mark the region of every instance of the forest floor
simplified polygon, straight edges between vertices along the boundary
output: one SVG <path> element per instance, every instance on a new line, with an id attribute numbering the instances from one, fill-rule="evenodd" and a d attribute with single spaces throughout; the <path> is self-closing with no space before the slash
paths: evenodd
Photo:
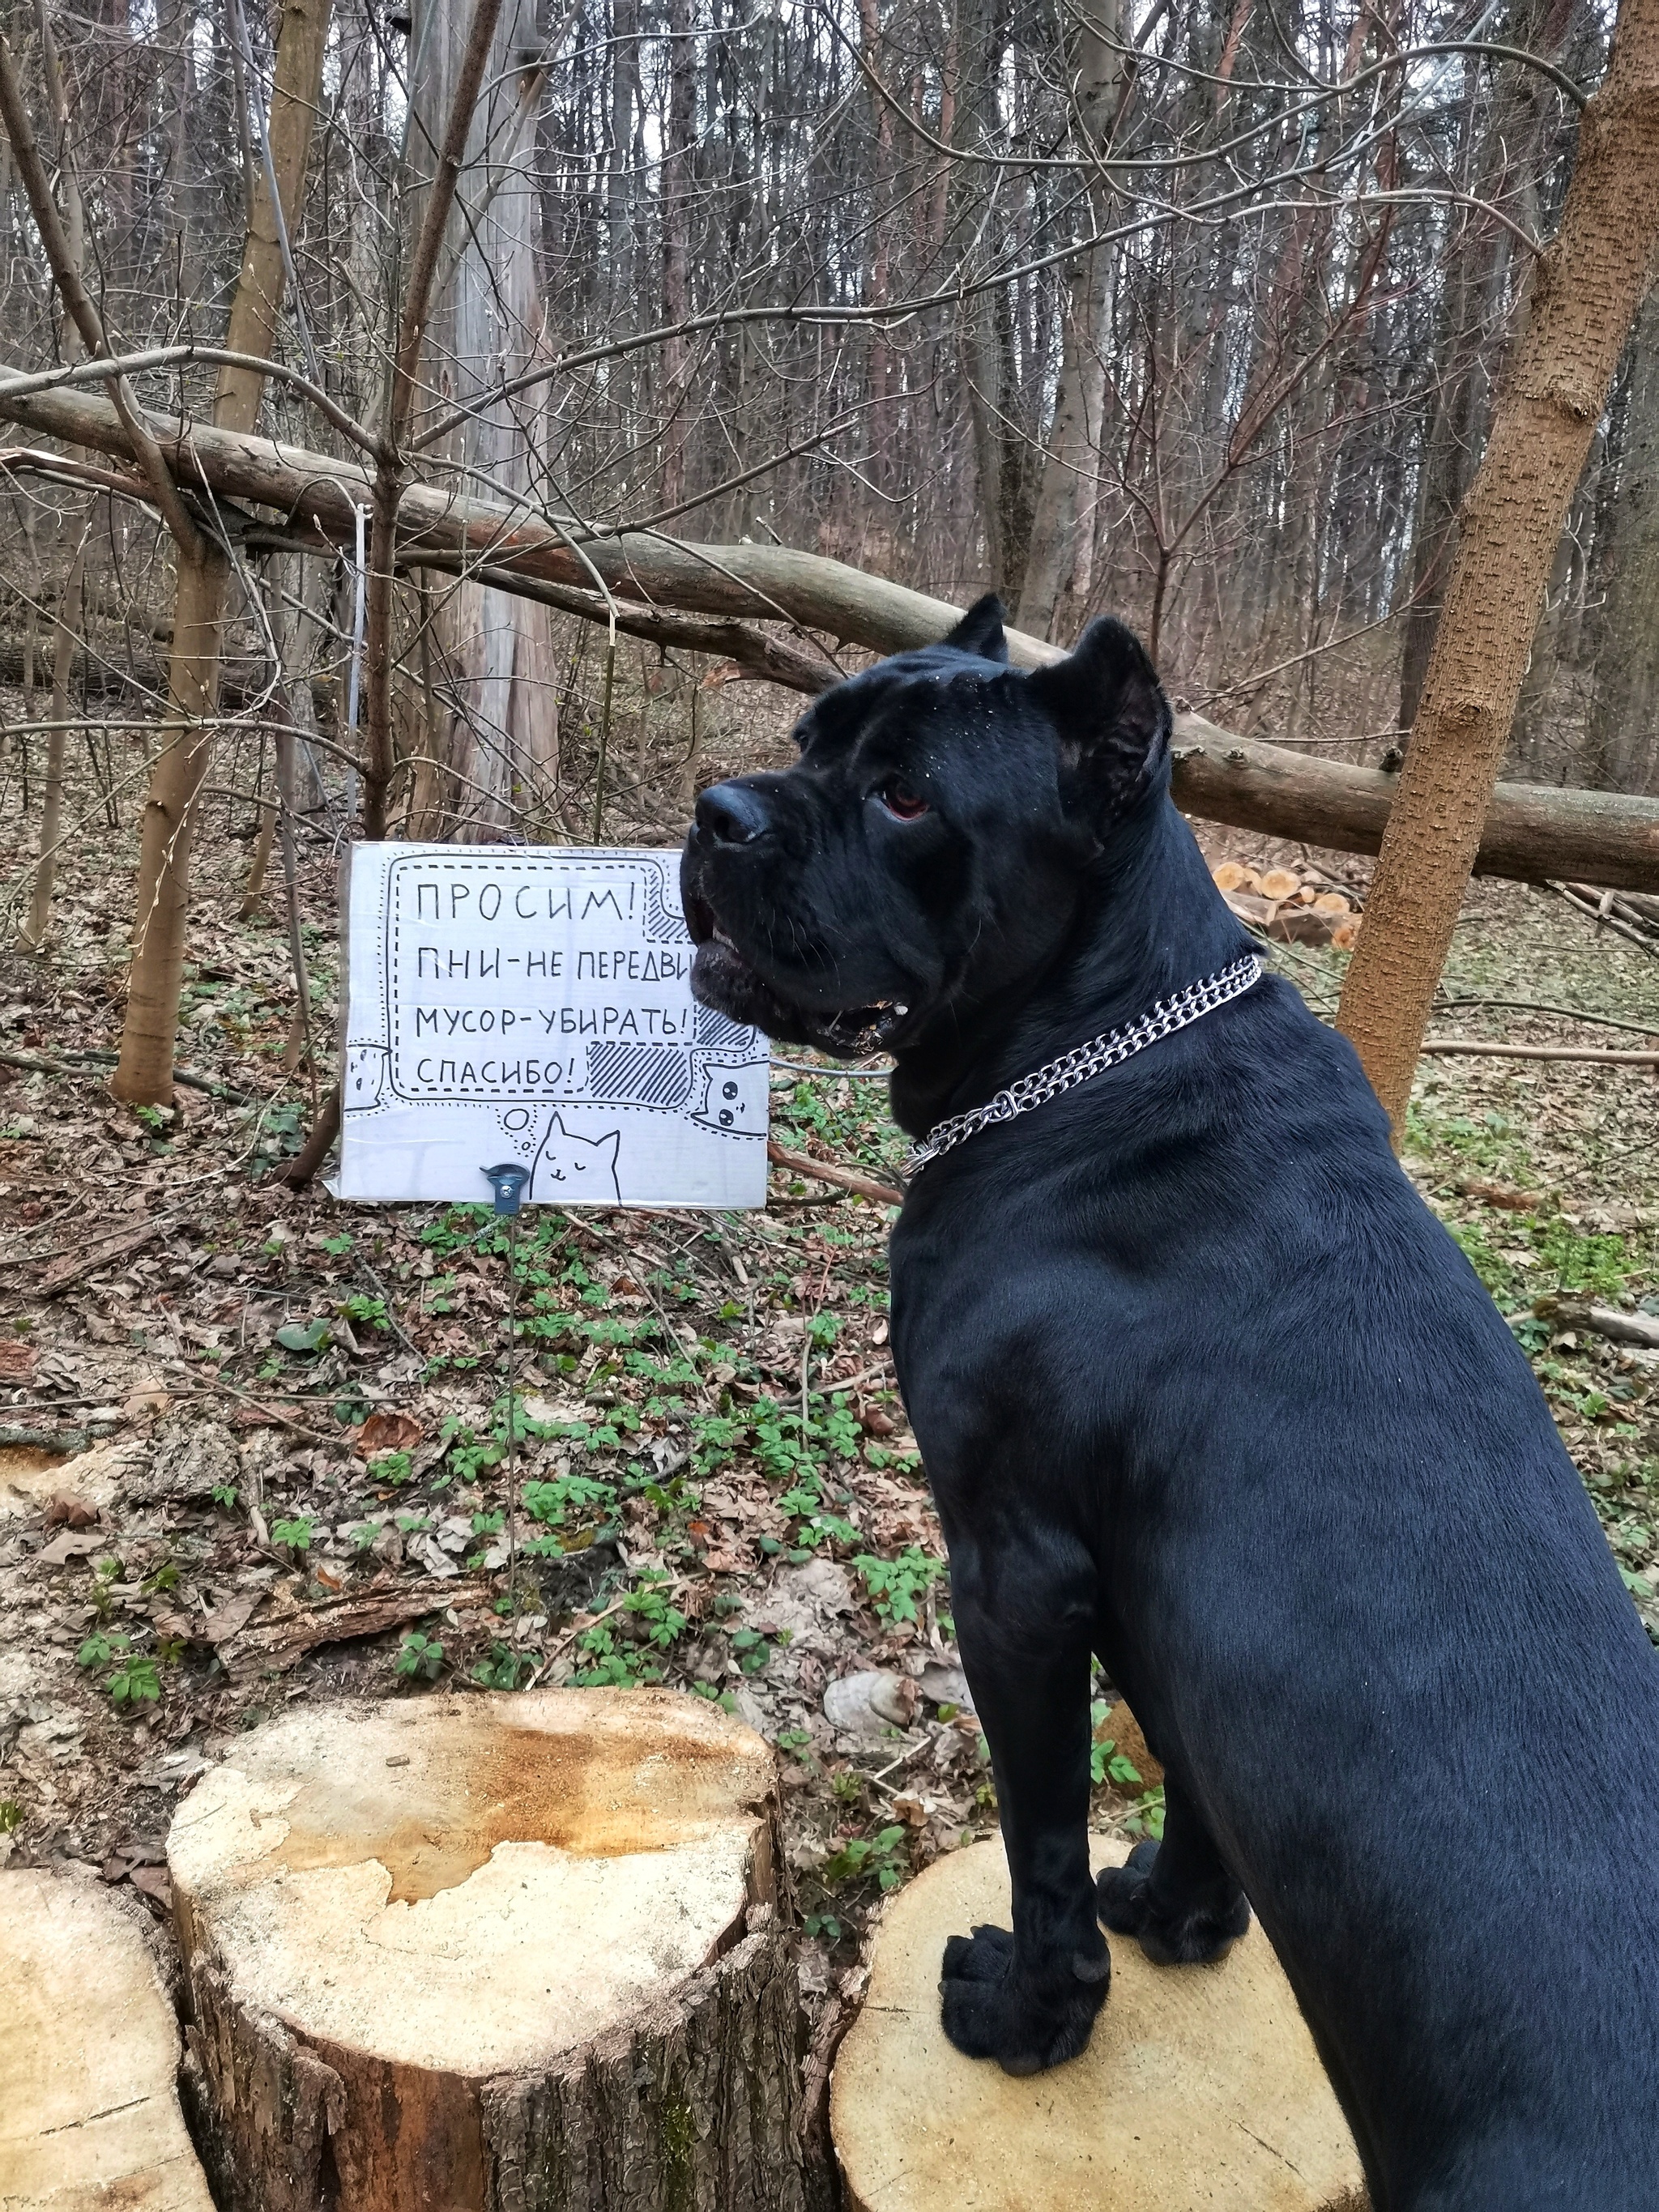
<path id="1" fill-rule="evenodd" d="M 484 1209 L 346 1206 L 274 1179 L 311 1120 L 310 1079 L 282 1072 L 294 992 L 278 883 L 250 920 L 237 920 L 246 844 L 204 839 L 179 1063 L 202 1079 L 170 1113 L 118 1106 L 104 1087 L 119 1032 L 131 832 L 88 829 L 64 867 L 47 952 L 0 959 L 0 1863 L 84 1861 L 165 1908 L 167 1825 L 202 1768 L 296 1700 L 459 1695 L 535 1683 L 666 1681 L 721 1700 L 781 1751 L 791 1860 L 809 1933 L 808 1985 L 832 1986 L 882 1892 L 996 1820 L 988 1771 L 952 1643 L 940 1537 L 887 1353 L 886 1208 L 775 1173 L 765 1213 L 526 1212 L 518 1244 L 517 1437 L 507 1439 L 508 1246 Z M 1406 1164 L 1484 1276 L 1532 1359 L 1646 1619 L 1659 1626 L 1649 1573 L 1659 1562 L 1659 1358 L 1536 1313 L 1554 1295 L 1659 1310 L 1659 1085 L 1631 1067 L 1448 1059 L 1424 1063 Z M 1638 1046 L 1659 1036 L 1659 964 L 1548 892 L 1478 885 L 1458 929 L 1438 1030 L 1516 1040 Z M 786 1146 L 883 1173 L 903 1157 L 879 1081 L 774 1069 L 774 1135 Z M 1097 1728 L 1098 1825 L 1155 1832 L 1160 1801 L 1138 1741 L 1113 1723 L 1103 1684 Z M 334 1003 L 336 854 L 319 836 L 303 861 L 307 953 L 324 1033 Z M 1324 1014 L 1334 1009 L 1343 955 L 1275 945 L 1271 955 Z M 1234 833 L 1204 832 L 1211 859 L 1284 860 Z M 1365 865 L 1323 854 L 1323 868 L 1362 896 Z M 1544 1007 L 1632 1025 L 1629 1036 Z"/>

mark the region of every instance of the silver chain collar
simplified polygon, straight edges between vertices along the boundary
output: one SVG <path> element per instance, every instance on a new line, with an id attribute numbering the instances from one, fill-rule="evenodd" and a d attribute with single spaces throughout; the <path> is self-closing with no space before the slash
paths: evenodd
<path id="1" fill-rule="evenodd" d="M 983 1105 L 935 1124 L 911 1153 L 906 1171 L 909 1176 L 984 1127 L 1009 1121 L 1138 1054 L 1151 1044 L 1188 1025 L 1250 989 L 1263 975 L 1261 961 L 1253 953 L 1161 1001 L 1138 1021 L 1085 1042 L 1010 1085 Z"/>

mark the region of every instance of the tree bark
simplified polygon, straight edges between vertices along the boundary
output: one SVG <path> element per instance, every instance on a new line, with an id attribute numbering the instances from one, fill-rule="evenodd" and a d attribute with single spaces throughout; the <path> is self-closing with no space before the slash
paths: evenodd
<path id="1" fill-rule="evenodd" d="M 1189 714 L 1176 717 L 1173 796 L 1188 815 L 1325 848 L 1369 854 L 1379 853 L 1401 782 L 1398 775 L 1306 756 L 1289 749 L 1236 736 Z M 1502 782 L 1494 787 L 1481 829 L 1472 872 L 1524 882 L 1584 881 L 1602 889 L 1647 890 L 1659 873 L 1659 805 L 1650 799 L 1613 793 Z"/>
<path id="2" fill-rule="evenodd" d="M 191 860 L 200 794 L 212 756 L 230 566 L 220 548 L 198 536 L 177 541 L 177 590 L 168 681 L 169 704 L 143 812 L 128 1006 L 112 1092 L 136 1103 L 170 1103 L 185 949 Z M 227 351 L 270 357 L 286 280 L 281 225 L 292 235 L 301 204 L 314 116 L 320 98 L 330 0 L 286 0 L 276 48 L 268 131 L 280 205 L 274 205 L 263 173 L 257 183 L 226 341 Z M 218 373 L 214 421 L 228 432 L 248 433 L 257 426 L 264 379 L 253 369 L 225 366 Z"/>
<path id="3" fill-rule="evenodd" d="M 30 915 L 23 940 L 30 950 L 40 951 L 48 933 L 62 830 L 62 805 L 70 686 L 74 660 L 85 571 L 87 532 L 83 531 L 58 604 L 53 670 L 43 787 L 40 842 L 31 895 Z"/>
<path id="4" fill-rule="evenodd" d="M 1343 990 L 1340 1018 L 1399 1132 L 1423 1035 L 1507 741 L 1559 536 L 1644 289 L 1659 231 L 1659 0 L 1623 0 L 1606 78 L 1582 116 L 1578 157 L 1557 240 L 1536 265 L 1529 313 L 1479 474 L 1460 514 L 1457 549 L 1415 727 L 1368 903 L 1366 923 Z"/>
<path id="5" fill-rule="evenodd" d="M 1098 250 L 1080 255 L 1067 271 L 1060 368 L 1048 447 L 1041 474 L 1017 613 L 1018 627 L 1034 635 L 1048 637 L 1076 560 L 1080 492 L 1097 463 L 1103 387 L 1100 360 L 1111 258 Z M 1102 153 L 1122 86 L 1125 68 L 1118 0 L 1080 0 L 1071 87 L 1077 134 L 1088 156 Z M 1109 228 L 1111 194 L 1096 170 L 1086 198 L 1096 229 Z"/>
<path id="6" fill-rule="evenodd" d="M 1592 780 L 1609 790 L 1646 794 L 1659 780 L 1659 282 L 1653 283 L 1638 319 L 1633 337 L 1622 463 L 1616 495 L 1607 502 L 1607 540 L 1600 568 L 1603 584 L 1592 698 L 1588 720 L 1588 763 Z"/>
<path id="7" fill-rule="evenodd" d="M 429 413 L 470 403 L 474 414 L 446 443 L 446 457 L 509 493 L 529 495 L 536 465 L 540 398 L 504 403 L 490 395 L 531 365 L 542 337 L 535 255 L 532 111 L 541 74 L 519 66 L 538 45 L 534 0 L 506 0 L 492 33 L 483 93 L 468 127 L 462 162 L 467 182 L 447 220 L 441 280 L 424 319 L 422 404 L 411 410 L 409 429 L 416 439 Z M 419 785 L 426 804 L 410 815 L 411 836 L 496 836 L 515 820 L 515 786 L 539 787 L 553 775 L 557 744 L 551 633 L 545 611 L 467 578 L 433 606 L 429 649 L 449 675 L 440 701 L 434 766 Z M 416 107 L 434 146 L 441 142 L 463 65 L 471 10 L 453 0 L 434 0 L 415 15 Z"/>

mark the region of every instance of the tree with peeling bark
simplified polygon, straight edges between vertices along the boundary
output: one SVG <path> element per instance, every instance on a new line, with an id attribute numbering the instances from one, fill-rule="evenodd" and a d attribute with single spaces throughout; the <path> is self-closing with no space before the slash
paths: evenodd
<path id="1" fill-rule="evenodd" d="M 501 400 L 496 391 L 532 366 L 545 345 L 534 239 L 535 197 L 531 171 L 536 114 L 556 39 L 540 42 L 531 0 L 504 0 L 493 33 L 482 97 L 475 102 L 463 159 L 467 177 L 447 220 L 442 258 L 424 322 L 421 392 L 410 426 L 417 447 L 424 422 L 465 406 L 465 417 L 427 453 L 510 497 L 526 497 L 538 468 L 538 403 Z M 443 671 L 435 723 L 410 744 L 410 835 L 498 837 L 514 820 L 514 789 L 542 788 L 556 772 L 557 719 L 553 642 L 549 612 L 533 602 L 516 600 L 477 577 L 466 577 L 431 611 L 416 611 L 421 648 Z M 421 182 L 410 197 L 416 210 L 432 184 L 425 148 L 440 144 L 464 59 L 470 18 L 457 0 L 434 0 L 414 9 L 411 165 Z"/>
<path id="2" fill-rule="evenodd" d="M 1562 526 L 1659 245 L 1659 0 L 1622 0 L 1606 78 L 1583 116 L 1578 157 L 1558 237 L 1535 265 L 1527 316 L 1480 468 L 1459 515 L 1457 549 L 1411 740 L 1369 899 L 1365 927 L 1343 987 L 1340 1018 L 1399 1133 L 1427 1021 L 1507 743 Z"/>

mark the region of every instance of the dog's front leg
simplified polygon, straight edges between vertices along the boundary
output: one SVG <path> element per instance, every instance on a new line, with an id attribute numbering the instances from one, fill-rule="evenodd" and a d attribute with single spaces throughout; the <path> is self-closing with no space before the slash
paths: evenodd
<path id="1" fill-rule="evenodd" d="M 1037 1589 L 1024 1571 L 1017 1578 L 1021 1630 L 986 1604 L 953 1551 L 952 1606 L 964 1667 L 990 1750 L 1012 1887 L 1012 1932 L 985 1926 L 946 1942 L 941 1984 L 944 2030 L 955 2046 L 971 2057 L 994 2058 L 1010 2073 L 1029 2075 L 1080 2053 L 1108 1990 L 1111 1960 L 1098 1924 L 1088 1854 L 1090 1641 L 1085 1631 L 1066 1629 L 1064 1593 Z"/>

